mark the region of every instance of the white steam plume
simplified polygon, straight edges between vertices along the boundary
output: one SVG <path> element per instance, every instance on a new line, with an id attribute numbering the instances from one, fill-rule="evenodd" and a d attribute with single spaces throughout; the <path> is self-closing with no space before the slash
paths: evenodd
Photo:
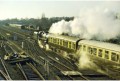
<path id="1" fill-rule="evenodd" d="M 82 70 L 87 69 L 91 69 L 101 73 L 105 73 L 102 69 L 93 62 L 93 60 L 91 60 L 91 59 L 86 52 L 79 50 L 76 54 L 77 57 L 79 58 L 78 63 L 78 68 L 80 69 L 84 69 Z"/>
<path id="2" fill-rule="evenodd" d="M 79 58 L 78 63 L 78 67 L 81 69 L 87 69 L 85 68 L 89 69 L 87 68 L 96 69 L 97 71 L 98 67 L 98 66 L 92 62 L 86 52 L 82 51 L 80 52 L 79 50 L 77 53 Z"/>
<path id="3" fill-rule="evenodd" d="M 91 9 L 83 10 L 81 11 L 79 16 L 78 18 L 74 18 L 74 20 L 72 21 L 66 22 L 68 21 L 63 20 L 57 23 L 52 24 L 51 28 L 49 30 L 50 33 L 58 33 L 56 34 L 68 33 L 70 35 L 75 36 L 79 36 L 81 38 L 90 39 L 94 39 L 94 38 L 98 40 L 107 40 L 113 38 L 115 38 L 120 35 L 120 20 L 116 18 L 116 12 L 110 10 L 105 8 L 93 8 L 95 9 Z"/>

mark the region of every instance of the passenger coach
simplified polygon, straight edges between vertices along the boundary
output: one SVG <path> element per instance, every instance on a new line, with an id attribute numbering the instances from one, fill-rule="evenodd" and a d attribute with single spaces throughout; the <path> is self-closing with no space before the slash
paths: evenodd
<path id="1" fill-rule="evenodd" d="M 63 51 L 61 50 L 68 52 L 66 53 L 75 52 L 77 50 L 78 42 L 79 42 L 79 38 L 67 36 L 59 35 L 55 34 L 57 35 L 53 34 L 49 34 L 48 39 L 48 43 L 51 49 L 52 47 L 52 50 L 57 51 Z"/>
<path id="2" fill-rule="evenodd" d="M 104 59 L 108 61 L 111 61 L 116 63 L 120 63 L 120 46 L 118 45 L 109 43 L 96 41 L 90 40 L 81 40 L 79 43 L 80 50 L 87 52 L 87 54 L 91 54 L 91 55 L 99 58 Z"/>

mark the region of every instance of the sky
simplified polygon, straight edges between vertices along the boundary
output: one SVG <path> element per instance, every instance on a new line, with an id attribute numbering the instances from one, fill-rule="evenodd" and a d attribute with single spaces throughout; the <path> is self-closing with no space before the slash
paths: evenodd
<path id="1" fill-rule="evenodd" d="M 0 0 L 0 20 L 6 19 L 10 18 L 8 19 L 15 18 L 41 18 L 42 14 L 44 13 L 46 17 L 61 17 L 65 16 L 69 17 L 73 16 L 75 17 L 79 16 L 80 11 L 87 8 L 87 9 L 101 6 L 102 7 L 108 7 L 114 9 L 112 10 L 120 11 L 120 1 L 110 1 L 106 0 L 108 1 L 100 0 L 99 1 L 93 0 L 94 1 L 86 0 L 85 1 L 79 0 Z"/>

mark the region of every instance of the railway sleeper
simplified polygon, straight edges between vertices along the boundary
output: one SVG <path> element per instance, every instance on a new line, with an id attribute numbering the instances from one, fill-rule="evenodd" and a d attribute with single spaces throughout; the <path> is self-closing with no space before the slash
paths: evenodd
<path id="1" fill-rule="evenodd" d="M 30 80 L 40 80 L 39 76 L 29 67 L 25 65 L 22 66 L 22 67 L 29 81 Z"/>

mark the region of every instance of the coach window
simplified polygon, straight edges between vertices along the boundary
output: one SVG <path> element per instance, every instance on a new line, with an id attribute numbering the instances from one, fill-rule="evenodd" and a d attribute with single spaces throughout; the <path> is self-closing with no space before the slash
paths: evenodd
<path id="1" fill-rule="evenodd" d="M 118 58 L 119 64 L 120 62 L 120 55 L 119 53 Z"/>
<path id="2" fill-rule="evenodd" d="M 62 40 L 60 38 L 60 45 L 62 45 Z"/>
<path id="3" fill-rule="evenodd" d="M 88 47 L 88 53 L 92 54 L 91 53 L 91 47 Z"/>
<path id="4" fill-rule="evenodd" d="M 96 55 L 97 53 L 97 49 L 95 48 L 93 48 L 93 54 Z"/>
<path id="5" fill-rule="evenodd" d="M 71 48 L 71 42 L 69 42 L 69 48 Z"/>
<path id="6" fill-rule="evenodd" d="M 57 38 L 55 43 L 57 44 Z"/>
<path id="7" fill-rule="evenodd" d="M 57 39 L 55 37 L 54 41 L 55 39 L 55 45 L 57 43 Z"/>
<path id="8" fill-rule="evenodd" d="M 48 38 L 49 43 L 51 40 L 51 38 Z"/>
<path id="9" fill-rule="evenodd" d="M 62 41 L 63 40 L 59 39 L 59 45 L 62 45 Z"/>
<path id="10" fill-rule="evenodd" d="M 51 42 L 53 42 L 53 38 L 51 38 Z"/>
<path id="11" fill-rule="evenodd" d="M 64 40 L 62 40 L 62 44 L 64 47 Z"/>
<path id="12" fill-rule="evenodd" d="M 73 44 L 73 48 L 76 49 L 76 46 L 74 42 Z"/>
<path id="13" fill-rule="evenodd" d="M 118 53 L 117 56 L 117 61 L 120 62 L 120 58 Z"/>
<path id="14" fill-rule="evenodd" d="M 57 43 L 59 46 L 59 39 L 57 39 Z"/>
<path id="15" fill-rule="evenodd" d="M 52 38 L 50 38 L 50 42 L 52 42 Z"/>
<path id="16" fill-rule="evenodd" d="M 60 44 L 60 39 L 58 39 L 58 44 Z"/>
<path id="17" fill-rule="evenodd" d="M 105 58 L 108 59 L 109 59 L 109 51 L 105 51 Z"/>
<path id="18" fill-rule="evenodd" d="M 67 48 L 69 48 L 69 41 L 67 41 Z"/>
<path id="19" fill-rule="evenodd" d="M 59 39 L 59 45 L 61 45 L 61 39 Z"/>
<path id="20" fill-rule="evenodd" d="M 89 47 L 88 48 L 88 52 L 89 54 L 93 54 L 93 48 Z"/>
<path id="21" fill-rule="evenodd" d="M 93 48 L 91 46 L 90 50 L 90 54 L 93 54 Z"/>
<path id="22" fill-rule="evenodd" d="M 64 47 L 66 47 L 66 41 L 64 41 Z"/>
<path id="23" fill-rule="evenodd" d="M 51 38 L 49 38 L 48 41 L 51 42 Z"/>
<path id="24" fill-rule="evenodd" d="M 98 54 L 98 56 L 102 57 L 102 51 L 103 50 L 99 49 Z"/>
<path id="25" fill-rule="evenodd" d="M 52 38 L 53 41 L 52 42 L 54 43 L 54 38 Z"/>
<path id="26" fill-rule="evenodd" d="M 87 46 L 83 45 L 83 51 L 86 51 L 86 47 Z"/>
<path id="27" fill-rule="evenodd" d="M 59 39 L 57 39 L 57 44 L 59 44 Z"/>
<path id="28" fill-rule="evenodd" d="M 56 43 L 56 39 L 54 37 L 54 43 Z"/>
<path id="29" fill-rule="evenodd" d="M 79 44 L 77 48 L 78 50 L 81 49 L 82 46 L 80 45 Z"/>
<path id="30" fill-rule="evenodd" d="M 60 42 L 60 39 L 58 39 L 58 46 Z"/>
<path id="31" fill-rule="evenodd" d="M 68 43 L 69 42 L 65 41 L 65 47 L 68 47 Z"/>
<path id="32" fill-rule="evenodd" d="M 66 47 L 66 41 L 64 39 L 63 44 L 63 46 Z"/>
<path id="33" fill-rule="evenodd" d="M 52 38 L 50 38 L 50 42 L 52 42 Z"/>
<path id="34" fill-rule="evenodd" d="M 57 39 L 55 37 L 55 44 L 57 44 Z"/>
<path id="35" fill-rule="evenodd" d="M 58 40 L 59 39 L 56 39 L 56 45 Z"/>
<path id="36" fill-rule="evenodd" d="M 63 39 L 63 46 L 65 46 L 65 41 Z"/>
<path id="37" fill-rule="evenodd" d="M 51 39 L 51 38 L 49 38 L 49 42 L 53 41 Z"/>
<path id="38" fill-rule="evenodd" d="M 55 43 L 55 38 L 53 38 L 53 43 Z"/>
<path id="39" fill-rule="evenodd" d="M 75 49 L 75 45 L 76 44 L 72 43 L 72 49 Z"/>
<path id="40" fill-rule="evenodd" d="M 56 39 L 56 45 L 58 43 L 58 39 Z"/>
<path id="41" fill-rule="evenodd" d="M 118 54 L 117 54 L 113 52 L 111 54 L 111 60 L 116 61 L 118 61 Z"/>

